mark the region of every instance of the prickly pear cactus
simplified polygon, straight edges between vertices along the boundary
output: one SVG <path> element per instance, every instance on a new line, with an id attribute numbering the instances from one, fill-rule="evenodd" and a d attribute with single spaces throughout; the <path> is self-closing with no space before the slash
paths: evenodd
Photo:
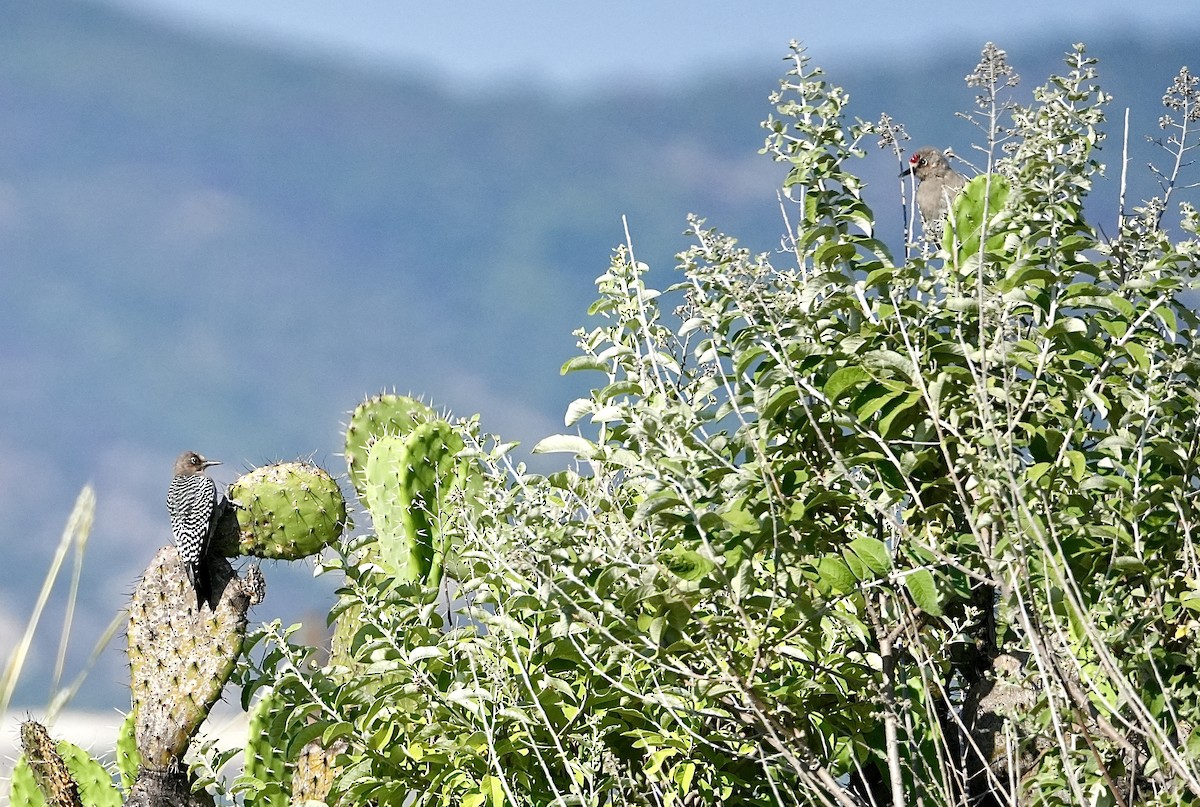
<path id="1" fill-rule="evenodd" d="M 136 722 L 134 713 L 131 709 L 123 722 L 117 739 L 116 750 L 116 761 L 122 785 L 125 789 L 131 788 L 142 765 L 136 742 Z"/>
<path id="2" fill-rule="evenodd" d="M 362 604 L 356 602 L 349 605 L 342 605 L 338 614 L 330 643 L 330 654 L 329 661 L 330 665 L 351 668 L 355 665 L 354 652 L 355 640 L 359 632 L 364 628 L 365 624 L 362 618 Z"/>
<path id="3" fill-rule="evenodd" d="M 44 727 L 32 720 L 21 725 L 22 756 L 13 771 L 11 778 L 10 804 L 14 807 L 72 807 L 79 804 L 88 807 L 121 807 L 121 796 L 105 766 L 86 751 L 65 740 L 53 741 Z"/>
<path id="4" fill-rule="evenodd" d="M 26 721 L 21 726 L 21 741 L 25 766 L 20 772 L 14 770 L 12 781 L 12 805 L 39 805 L 46 804 L 52 807 L 82 807 L 78 786 L 60 753 L 42 725 L 33 721 Z"/>
<path id="5" fill-rule="evenodd" d="M 363 490 L 365 467 L 369 445 L 383 436 L 406 434 L 419 423 L 437 419 L 437 414 L 431 407 L 411 397 L 385 393 L 369 398 L 355 409 L 346 430 L 345 445 L 345 456 L 351 481 L 361 497 Z"/>
<path id="6" fill-rule="evenodd" d="M 322 804 L 327 803 L 330 791 L 335 780 L 341 769 L 336 763 L 337 756 L 347 751 L 348 745 L 345 740 L 336 740 L 327 748 L 323 746 L 318 738 L 305 745 L 298 757 L 292 779 L 292 797 L 291 804 L 305 804 L 311 802 Z"/>
<path id="7" fill-rule="evenodd" d="M 238 784 L 245 786 L 253 783 L 253 796 L 248 798 L 248 802 L 265 807 L 288 807 L 292 802 L 288 794 L 290 775 L 285 756 L 285 749 L 279 747 L 283 739 L 271 730 L 274 724 L 287 718 L 281 714 L 287 705 L 274 691 L 266 690 L 261 693 L 250 714 L 244 758 L 244 770 Z"/>
<path id="8" fill-rule="evenodd" d="M 980 256 L 980 240 L 985 230 L 988 237 L 986 250 L 999 250 L 1006 240 L 1017 237 L 1006 224 L 1012 220 L 1005 208 L 1011 193 L 1011 186 L 1004 177 L 996 175 L 983 175 L 970 180 L 953 201 L 942 239 L 943 247 L 955 257 L 955 266 L 967 268 L 977 263 Z M 984 228 L 985 213 L 988 220 Z"/>
<path id="9" fill-rule="evenodd" d="M 281 727 L 287 724 L 292 708 L 277 692 L 268 689 L 261 692 L 251 712 L 244 756 L 245 767 L 234 788 L 246 793 L 247 802 L 264 807 L 284 807 L 309 803 L 325 803 L 333 782 L 340 770 L 335 759 L 349 747 L 345 741 L 334 741 L 327 750 L 318 737 L 305 745 L 294 762 L 289 765 L 285 756 L 288 743 L 292 738 Z"/>
<path id="10" fill-rule="evenodd" d="M 395 577 L 406 580 L 420 580 L 428 574 L 428 547 L 422 548 L 416 540 L 410 540 L 405 527 L 406 516 L 401 498 L 401 478 L 409 472 L 404 464 L 407 460 L 404 437 L 397 435 L 383 435 L 372 442 L 364 468 L 361 501 L 370 513 L 378 541 L 377 546 L 379 558 Z"/>
<path id="11" fill-rule="evenodd" d="M 183 769 L 156 770 L 143 768 L 123 807 L 216 807 L 213 797 L 205 791 L 192 792 L 191 782 Z"/>
<path id="12" fill-rule="evenodd" d="M 136 746 L 142 765 L 133 793 L 142 788 L 189 791 L 185 784 L 170 778 L 179 772 L 184 753 L 230 677 L 242 648 L 251 596 L 226 560 L 214 557 L 208 560 L 214 594 L 219 594 L 215 608 L 196 608 L 194 594 L 174 547 L 163 547 L 147 569 L 132 598 L 127 632 Z M 150 800 L 138 803 L 154 804 L 163 802 Z"/>
<path id="13" fill-rule="evenodd" d="M 9 799 L 8 804 L 12 807 L 44 807 L 46 800 L 35 778 L 28 759 L 23 753 L 17 760 L 9 778 Z"/>
<path id="14" fill-rule="evenodd" d="M 227 521 L 220 523 L 213 551 L 226 556 L 244 555 L 285 560 L 299 559 L 313 555 L 340 537 L 347 523 L 346 504 L 337 482 L 323 469 L 306 463 L 292 462 L 261 467 L 235 480 L 228 488 L 228 498 L 233 502 L 237 525 L 236 538 L 231 539 Z"/>
<path id="15" fill-rule="evenodd" d="M 438 586 L 450 545 L 442 521 L 452 496 L 469 497 L 477 476 L 471 463 L 463 457 L 464 442 L 451 424 L 442 419 L 420 423 L 403 436 L 384 436 L 371 443 L 364 472 L 363 501 L 372 516 L 378 538 L 381 559 L 401 579 L 425 582 L 429 586 Z"/>
<path id="16" fill-rule="evenodd" d="M 85 750 L 69 742 L 59 741 L 58 748 L 77 785 L 82 802 L 89 807 L 120 807 L 122 801 L 121 795 L 113 781 L 112 775 L 104 765 Z"/>

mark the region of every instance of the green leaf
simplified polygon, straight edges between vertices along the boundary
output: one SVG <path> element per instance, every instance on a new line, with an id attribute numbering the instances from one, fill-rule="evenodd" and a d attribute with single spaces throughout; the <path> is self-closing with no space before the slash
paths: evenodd
<path id="1" fill-rule="evenodd" d="M 1190 611 L 1200 613 L 1200 591 L 1192 591 L 1184 594 L 1180 598 L 1180 604 Z"/>
<path id="2" fill-rule="evenodd" d="M 356 730 L 355 726 L 347 722 L 341 721 L 332 724 L 323 732 L 321 742 L 322 746 L 326 748 L 330 748 L 336 740 L 342 737 L 355 735 Z"/>
<path id="3" fill-rule="evenodd" d="M 720 519 L 736 533 L 753 533 L 759 530 L 759 521 L 751 512 L 744 508 L 739 508 L 719 513 Z"/>
<path id="4" fill-rule="evenodd" d="M 573 435 L 552 435 L 545 438 L 535 445 L 532 450 L 534 454 L 545 453 L 568 453 L 585 458 L 590 458 L 595 454 L 596 446 L 581 436 Z"/>
<path id="5" fill-rule="evenodd" d="M 504 807 L 505 801 L 504 791 L 502 782 L 498 777 L 491 775 L 485 775 L 481 781 L 480 790 L 487 794 L 490 803 L 490 807 Z"/>
<path id="6" fill-rule="evenodd" d="M 311 741 L 323 735 L 329 724 L 323 721 L 315 721 L 299 729 L 289 739 L 286 753 L 289 760 L 295 760 L 299 755 L 302 749 Z"/>
<path id="7" fill-rule="evenodd" d="M 852 365 L 840 368 L 832 374 L 825 384 L 823 390 L 824 394 L 830 402 L 834 402 L 844 394 L 859 384 L 870 379 L 870 375 L 861 367 Z"/>
<path id="8" fill-rule="evenodd" d="M 877 382 L 872 382 L 866 386 L 854 401 L 853 408 L 860 419 L 867 420 L 884 406 L 897 397 L 902 394 L 882 385 Z"/>
<path id="9" fill-rule="evenodd" d="M 885 437 L 890 437 L 915 420 L 919 412 L 914 410 L 914 406 L 922 400 L 919 392 L 914 390 L 902 399 L 891 402 L 886 407 L 888 411 L 879 420 L 878 427 L 879 433 Z"/>
<path id="10" fill-rule="evenodd" d="M 817 248 L 814 253 L 814 261 L 819 265 L 831 265 L 843 261 L 847 261 L 855 255 L 856 251 L 854 245 L 841 241 L 829 241 Z"/>
<path id="11" fill-rule="evenodd" d="M 1130 556 L 1119 556 L 1112 561 L 1112 568 L 1122 574 L 1127 575 L 1139 574 L 1147 570 L 1145 564 L 1141 559 Z"/>
<path id="12" fill-rule="evenodd" d="M 896 267 L 887 266 L 869 272 L 864 282 L 865 288 L 873 288 L 877 286 L 885 286 L 889 285 L 892 278 L 897 271 Z"/>
<path id="13" fill-rule="evenodd" d="M 696 768 L 696 763 L 688 761 L 677 764 L 672 772 L 672 778 L 679 786 L 682 792 L 687 793 L 692 792 L 692 784 Z"/>
<path id="14" fill-rule="evenodd" d="M 633 518 L 633 524 L 640 524 L 653 515 L 666 509 L 683 505 L 683 501 L 673 489 L 665 488 L 648 496 L 637 506 Z"/>
<path id="15" fill-rule="evenodd" d="M 1160 304 L 1153 309 L 1154 314 L 1157 316 L 1169 332 L 1175 332 L 1178 324 L 1175 314 L 1171 309 Z"/>
<path id="16" fill-rule="evenodd" d="M 886 349 L 875 349 L 862 358 L 868 368 L 890 370 L 898 374 L 905 381 L 910 381 L 914 376 L 914 369 L 911 358 L 894 350 Z"/>
<path id="17" fill-rule="evenodd" d="M 1041 478 L 1054 466 L 1049 462 L 1038 462 L 1031 466 L 1026 472 L 1026 477 L 1029 483 L 1036 485 Z"/>
<path id="18" fill-rule="evenodd" d="M 933 574 L 927 569 L 919 569 L 904 577 L 904 583 L 917 606 L 927 613 L 938 617 L 943 614 L 939 600 L 937 587 Z"/>
<path id="19" fill-rule="evenodd" d="M 799 398 L 799 391 L 795 386 L 790 384 L 776 392 L 764 403 L 759 408 L 760 413 L 763 418 L 770 420 L 776 419 L 780 413 L 791 408 Z"/>
<path id="20" fill-rule="evenodd" d="M 736 357 L 734 365 L 735 373 L 739 375 L 746 373 L 750 366 L 756 361 L 766 355 L 767 351 L 760 345 L 751 345 L 745 350 L 739 353 Z"/>
<path id="21" fill-rule="evenodd" d="M 953 201 L 943 237 L 943 245 L 949 250 L 954 250 L 956 241 L 960 248 L 959 257 L 960 262 L 979 252 L 983 225 L 986 217 L 989 240 L 999 229 L 1004 216 L 1000 215 L 1010 193 L 1009 183 L 1002 176 L 985 174 L 971 179 Z"/>
<path id="22" fill-rule="evenodd" d="M 595 356 L 579 356 L 570 359 L 561 366 L 560 374 L 565 375 L 572 372 L 588 370 L 603 372 L 608 372 L 608 364 Z"/>
<path id="23" fill-rule="evenodd" d="M 1141 345 L 1135 342 L 1129 341 L 1124 346 L 1125 350 L 1138 366 L 1141 370 L 1145 371 L 1149 369 L 1150 365 L 1150 359 L 1148 351 Z"/>
<path id="24" fill-rule="evenodd" d="M 1058 276 L 1052 271 L 1039 264 L 1022 263 L 1014 263 L 1010 268 L 1009 273 L 999 285 L 1002 292 L 1010 289 L 1024 287 L 1036 283 L 1044 286 L 1055 281 Z"/>
<path id="25" fill-rule="evenodd" d="M 621 395 L 627 395 L 638 396 L 642 395 L 642 390 L 641 386 L 638 382 L 630 380 L 625 380 L 616 382 L 605 387 L 596 396 L 597 401 L 604 402 Z"/>
<path id="26" fill-rule="evenodd" d="M 1082 480 L 1086 472 L 1086 460 L 1085 456 L 1082 452 L 1075 450 L 1066 451 L 1066 456 L 1069 462 L 1071 469 L 1071 476 L 1074 481 L 1078 482 Z"/>
<path id="27" fill-rule="evenodd" d="M 817 563 L 817 571 L 821 582 L 837 593 L 849 593 L 857 587 L 858 579 L 843 559 L 836 555 L 825 555 Z"/>
<path id="28" fill-rule="evenodd" d="M 695 550 L 686 550 L 677 548 L 664 554 L 661 559 L 664 566 L 677 576 L 688 581 L 695 581 L 705 576 L 715 568 L 715 563 Z"/>
<path id="29" fill-rule="evenodd" d="M 568 407 L 564 417 L 564 422 L 567 427 L 572 426 L 585 416 L 594 410 L 595 403 L 589 398 L 577 398 Z"/>
<path id="30" fill-rule="evenodd" d="M 652 754 L 648 765 L 645 769 L 646 774 L 651 775 L 655 774 L 666 760 L 678 753 L 678 750 L 674 748 L 664 748 L 657 751 Z"/>
<path id="31" fill-rule="evenodd" d="M 863 561 L 869 569 L 877 575 L 886 574 L 891 568 L 891 557 L 886 545 L 878 539 L 869 537 L 860 537 L 850 542 L 847 548 Z"/>

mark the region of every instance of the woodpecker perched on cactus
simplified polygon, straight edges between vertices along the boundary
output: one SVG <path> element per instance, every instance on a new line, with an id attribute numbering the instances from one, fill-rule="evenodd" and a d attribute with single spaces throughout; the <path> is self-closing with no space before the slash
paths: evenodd
<path id="1" fill-rule="evenodd" d="M 909 161 L 909 166 L 900 176 L 914 175 L 919 182 L 916 195 L 916 202 L 923 221 L 927 225 L 937 222 L 948 212 L 951 202 L 966 183 L 967 178 L 953 169 L 946 157 L 940 150 L 932 147 L 924 147 L 914 152 Z"/>
<path id="2" fill-rule="evenodd" d="M 188 451 L 181 454 L 175 462 L 174 473 L 167 495 L 167 504 L 174 541 L 188 577 L 197 594 L 197 611 L 210 596 L 210 583 L 205 565 L 206 556 L 220 512 L 216 484 L 204 472 L 208 468 L 222 463 L 208 459 L 195 452 Z"/>

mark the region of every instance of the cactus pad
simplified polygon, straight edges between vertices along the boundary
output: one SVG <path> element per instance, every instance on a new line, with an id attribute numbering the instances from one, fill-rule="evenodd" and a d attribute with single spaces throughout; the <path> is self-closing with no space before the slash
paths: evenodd
<path id="1" fill-rule="evenodd" d="M 11 807 L 72 807 L 77 804 L 92 807 L 121 807 L 121 797 L 108 770 L 101 762 L 79 747 L 65 740 L 53 741 L 43 726 L 33 721 L 27 721 L 21 725 L 20 733 L 23 754 L 12 773 L 10 799 Z"/>
<path id="2" fill-rule="evenodd" d="M 292 803 L 289 794 L 291 772 L 286 760 L 285 739 L 271 729 L 278 724 L 286 721 L 286 713 L 290 707 L 273 689 L 261 690 L 259 697 L 251 711 L 245 748 L 243 781 L 254 783 L 252 803 L 266 807 L 287 807 Z"/>
<path id="3" fill-rule="evenodd" d="M 228 555 L 244 555 L 285 560 L 292 560 L 311 556 L 340 537 L 347 523 L 345 500 L 336 481 L 321 468 L 305 463 L 282 463 L 259 468 L 237 479 L 229 486 L 228 496 L 235 504 L 239 531 L 236 546 L 231 547 L 223 529 L 214 547 L 217 552 Z"/>
<path id="4" fill-rule="evenodd" d="M 141 760 L 136 741 L 136 720 L 132 709 L 126 716 L 122 724 L 118 735 L 116 747 L 116 760 L 121 782 L 124 788 L 129 789 L 133 784 L 141 767 Z"/>
<path id="5" fill-rule="evenodd" d="M 241 651 L 250 599 L 229 563 L 222 558 L 208 559 L 214 594 L 220 593 L 214 609 L 195 607 L 195 596 L 174 546 L 161 548 L 147 569 L 130 602 L 127 635 L 137 750 L 145 770 L 166 771 L 182 758 L 193 736 L 219 696 Z"/>
<path id="6" fill-rule="evenodd" d="M 336 763 L 337 757 L 347 751 L 348 745 L 345 740 L 336 740 L 328 748 L 321 744 L 319 737 L 305 745 L 297 759 L 292 779 L 292 804 L 326 803 L 333 783 L 342 769 Z"/>
<path id="7" fill-rule="evenodd" d="M 14 791 L 12 795 L 14 804 L 25 803 L 33 805 L 41 803 L 64 807 L 74 807 L 82 804 L 78 787 L 57 747 L 42 724 L 30 720 L 22 723 L 20 731 L 23 759 L 27 764 L 28 778 L 15 772 L 13 776 Z M 31 778 L 34 787 L 28 787 Z"/>
<path id="8" fill-rule="evenodd" d="M 441 419 L 418 424 L 406 435 L 381 437 L 371 444 L 364 473 L 363 500 L 372 516 L 378 537 L 381 559 L 400 579 L 424 582 L 432 587 L 439 584 L 445 559 L 450 547 L 442 521 L 452 496 L 467 494 L 476 476 L 470 463 L 461 456 L 465 444 L 451 424 Z"/>
<path id="9" fill-rule="evenodd" d="M 365 466 L 369 446 L 383 436 L 406 434 L 418 424 L 438 418 L 433 409 L 422 402 L 410 397 L 391 394 L 380 394 L 365 401 L 354 410 L 346 430 L 345 443 L 345 456 L 351 481 L 361 497 L 363 493 Z"/>

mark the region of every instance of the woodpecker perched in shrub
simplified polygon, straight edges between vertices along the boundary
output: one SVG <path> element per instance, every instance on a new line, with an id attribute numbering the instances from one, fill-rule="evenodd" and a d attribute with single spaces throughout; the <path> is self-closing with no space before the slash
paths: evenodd
<path id="1" fill-rule="evenodd" d="M 204 472 L 208 468 L 222 463 L 208 459 L 195 452 L 188 451 L 181 454 L 175 462 L 174 473 L 167 495 L 167 502 L 173 538 L 188 577 L 197 594 L 197 611 L 210 596 L 210 583 L 205 565 L 206 556 L 220 511 L 216 485 Z"/>
<path id="2" fill-rule="evenodd" d="M 916 194 L 917 206 L 924 223 L 928 224 L 940 220 L 948 212 L 952 200 L 967 182 L 967 178 L 953 169 L 944 154 L 938 149 L 931 147 L 925 147 L 916 151 L 909 160 L 909 166 L 900 176 L 914 175 L 919 182 Z"/>

